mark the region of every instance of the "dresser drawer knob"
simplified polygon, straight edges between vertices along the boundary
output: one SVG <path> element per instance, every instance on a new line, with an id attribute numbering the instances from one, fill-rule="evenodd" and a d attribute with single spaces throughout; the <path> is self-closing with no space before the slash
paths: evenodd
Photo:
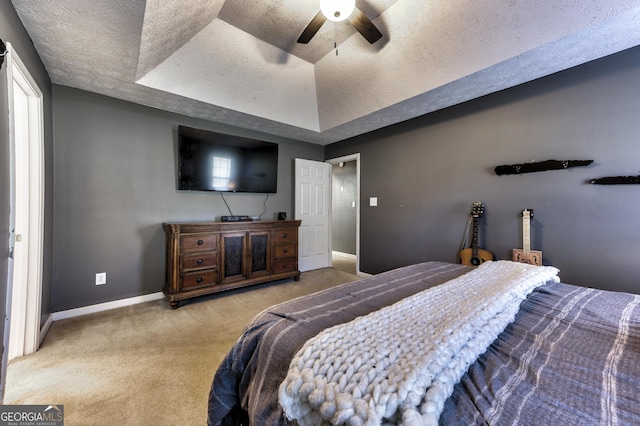
<path id="1" fill-rule="evenodd" d="M 196 280 L 197 283 L 202 283 L 203 279 L 202 277 L 198 277 Z"/>
<path id="2" fill-rule="evenodd" d="M 284 254 L 288 253 L 288 249 L 286 247 L 284 250 L 283 248 L 283 253 L 286 253 Z"/>
<path id="3" fill-rule="evenodd" d="M 203 245 L 204 243 L 204 241 L 202 240 L 198 240 L 197 243 L 199 245 Z"/>
<path id="4" fill-rule="evenodd" d="M 285 232 L 283 235 L 283 238 L 287 238 L 288 236 L 287 232 L 286 234 Z"/>
<path id="5" fill-rule="evenodd" d="M 203 259 L 198 259 L 197 262 L 197 264 L 202 264 L 203 263 Z"/>
<path id="6" fill-rule="evenodd" d="M 283 268 L 286 268 L 287 267 L 287 263 L 283 263 Z"/>

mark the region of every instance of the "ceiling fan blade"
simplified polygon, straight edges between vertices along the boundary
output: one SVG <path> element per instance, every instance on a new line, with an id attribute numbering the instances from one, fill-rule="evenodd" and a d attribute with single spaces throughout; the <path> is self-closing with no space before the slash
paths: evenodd
<path id="1" fill-rule="evenodd" d="M 297 41 L 298 43 L 307 44 L 313 37 L 325 22 L 327 18 L 324 15 L 321 10 L 311 21 L 304 30 L 300 36 Z"/>
<path id="2" fill-rule="evenodd" d="M 356 9 L 352 15 L 353 17 L 349 18 L 350 22 L 356 29 L 369 43 L 373 44 L 382 37 L 382 34 L 368 17 L 360 10 Z"/>

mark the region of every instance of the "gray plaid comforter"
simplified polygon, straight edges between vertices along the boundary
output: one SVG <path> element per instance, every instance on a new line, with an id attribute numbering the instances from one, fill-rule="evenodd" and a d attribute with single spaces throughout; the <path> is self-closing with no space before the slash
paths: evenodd
<path id="1" fill-rule="evenodd" d="M 640 295 L 609 292 L 563 284 L 550 283 L 537 289 L 523 303 L 515 319 L 489 348 L 469 369 L 455 388 L 440 418 L 440 424 L 463 425 L 530 425 L 640 425 Z M 278 388 L 287 373 L 290 360 L 302 344 L 325 328 L 349 321 L 470 271 L 466 266 L 438 262 L 428 262 L 398 269 L 273 306 L 255 317 L 219 367 L 214 377 L 209 397 L 208 424 L 289 425 L 278 403 Z"/>

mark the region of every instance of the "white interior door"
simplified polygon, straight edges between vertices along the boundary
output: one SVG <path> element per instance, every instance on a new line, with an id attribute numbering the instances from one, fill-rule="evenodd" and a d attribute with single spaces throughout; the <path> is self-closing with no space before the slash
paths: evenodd
<path id="1" fill-rule="evenodd" d="M 299 236 L 299 271 L 305 271 L 323 268 L 331 266 L 330 245 L 330 213 L 331 165 L 327 163 L 301 159 L 295 159 L 295 199 L 294 218 L 301 221 Z"/>
<path id="2" fill-rule="evenodd" d="M 10 142 L 12 150 L 12 223 L 14 231 L 13 276 L 9 275 L 8 298 L 11 302 L 7 313 L 10 319 L 8 360 L 34 352 L 38 349 L 40 341 L 40 329 L 43 253 L 44 199 L 43 95 L 23 63 L 8 43 L 8 90 L 10 122 Z"/>

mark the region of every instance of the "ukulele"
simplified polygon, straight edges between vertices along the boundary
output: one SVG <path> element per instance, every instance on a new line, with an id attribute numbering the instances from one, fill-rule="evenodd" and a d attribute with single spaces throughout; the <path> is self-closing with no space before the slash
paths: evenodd
<path id="1" fill-rule="evenodd" d="M 533 216 L 533 209 L 526 209 L 522 211 L 523 234 L 523 249 L 512 249 L 512 260 L 515 262 L 525 263 L 538 266 L 542 266 L 542 251 L 530 250 L 530 220 Z"/>
<path id="2" fill-rule="evenodd" d="M 486 261 L 495 260 L 495 256 L 491 252 L 478 247 L 479 224 L 479 220 L 482 216 L 484 212 L 484 207 L 480 201 L 477 201 L 472 204 L 471 214 L 472 220 L 472 235 L 471 248 L 466 248 L 460 251 L 460 260 L 463 265 L 472 266 L 477 266 Z"/>

